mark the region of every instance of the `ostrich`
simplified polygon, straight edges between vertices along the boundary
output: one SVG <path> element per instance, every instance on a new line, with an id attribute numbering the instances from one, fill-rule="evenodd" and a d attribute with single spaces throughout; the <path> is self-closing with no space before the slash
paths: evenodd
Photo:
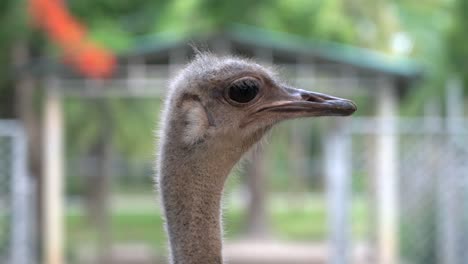
<path id="1" fill-rule="evenodd" d="M 157 181 L 161 197 L 170 249 L 170 263 L 175 264 L 223 264 L 222 251 L 221 200 L 225 181 L 231 169 L 252 146 L 275 124 L 284 120 L 302 117 L 321 116 L 347 116 L 356 111 L 356 105 L 348 100 L 290 87 L 279 80 L 273 71 L 249 60 L 231 57 L 219 57 L 209 53 L 199 53 L 171 82 L 162 116 L 160 127 L 160 143 L 157 164 Z"/>

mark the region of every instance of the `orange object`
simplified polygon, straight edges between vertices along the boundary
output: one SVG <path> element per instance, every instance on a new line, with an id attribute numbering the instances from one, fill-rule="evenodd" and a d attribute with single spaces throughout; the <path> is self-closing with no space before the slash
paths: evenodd
<path id="1" fill-rule="evenodd" d="M 100 78 L 109 77 L 115 68 L 116 60 L 114 55 L 103 47 L 88 38 L 85 27 L 76 20 L 68 11 L 62 0 L 30 0 L 29 5 L 31 15 L 36 25 L 45 31 L 50 39 L 62 50 L 66 63 L 70 64 L 81 73 L 92 78 Z"/>

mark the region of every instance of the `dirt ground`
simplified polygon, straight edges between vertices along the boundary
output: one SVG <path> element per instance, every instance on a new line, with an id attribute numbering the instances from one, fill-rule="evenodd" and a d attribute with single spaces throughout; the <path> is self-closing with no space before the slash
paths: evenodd
<path id="1" fill-rule="evenodd" d="M 241 241 L 230 241 L 224 245 L 224 255 L 225 259 L 228 264 L 324 264 L 329 263 L 329 249 L 326 243 L 312 243 L 308 242 L 300 243 L 290 243 L 271 241 L 239 240 Z M 150 247 L 143 245 L 118 245 L 113 248 L 108 263 L 117 264 L 167 264 L 164 256 L 159 256 L 155 255 Z M 370 247 L 360 243 L 352 249 L 351 257 L 353 264 L 370 264 L 374 263 Z M 80 259 L 77 263 L 90 264 L 90 263 L 103 264 L 92 260 L 89 253 L 82 252 Z"/>

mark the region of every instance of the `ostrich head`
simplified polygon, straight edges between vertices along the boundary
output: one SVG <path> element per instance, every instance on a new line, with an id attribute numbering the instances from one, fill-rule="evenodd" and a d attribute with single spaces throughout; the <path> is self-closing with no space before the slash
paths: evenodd
<path id="1" fill-rule="evenodd" d="M 228 57 L 218 57 L 208 54 L 199 54 L 196 59 L 183 70 L 173 81 L 166 106 L 165 118 L 162 124 L 169 124 L 171 128 L 164 128 L 172 134 L 171 139 L 184 146 L 194 148 L 219 142 L 226 148 L 233 147 L 246 150 L 259 139 L 272 125 L 283 120 L 302 117 L 319 116 L 346 116 L 352 114 L 356 109 L 355 104 L 348 100 L 290 87 L 279 80 L 274 72 L 251 61 Z"/>
<path id="2" fill-rule="evenodd" d="M 261 138 L 270 127 L 283 120 L 302 117 L 321 116 L 350 116 L 356 109 L 355 104 L 348 100 L 290 87 L 278 79 L 274 72 L 251 61 L 230 57 L 217 57 L 206 53 L 199 55 L 172 81 L 162 116 L 158 165 L 158 177 L 170 243 L 173 263 L 221 263 L 221 247 L 220 202 L 225 180 L 231 169 L 244 153 Z"/>

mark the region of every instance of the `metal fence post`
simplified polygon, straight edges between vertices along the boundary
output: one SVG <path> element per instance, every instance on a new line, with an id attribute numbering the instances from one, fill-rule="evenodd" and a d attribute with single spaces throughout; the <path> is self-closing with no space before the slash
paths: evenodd
<path id="1" fill-rule="evenodd" d="M 349 239 L 350 235 L 349 212 L 350 207 L 351 171 L 351 144 L 350 135 L 344 132 L 343 126 L 345 122 L 336 121 L 333 127 L 327 135 L 325 142 L 325 158 L 327 182 L 327 192 L 329 208 L 329 226 L 331 242 L 330 245 L 330 264 L 343 264 L 350 263 L 350 243 Z"/>
<path id="2" fill-rule="evenodd" d="M 31 239 L 30 235 L 31 231 L 28 222 L 32 217 L 29 212 L 28 193 L 29 191 L 27 169 L 27 157 L 26 136 L 23 129 L 19 124 L 15 128 L 15 133 L 12 138 L 13 140 L 12 148 L 13 152 L 12 165 L 12 178 L 11 182 L 12 198 L 12 222 L 11 243 L 12 247 L 11 256 L 11 264 L 28 264 L 32 259 L 28 247 Z"/>
<path id="3" fill-rule="evenodd" d="M 379 264 L 395 264 L 399 263 L 398 226 L 398 156 L 397 125 L 396 121 L 397 109 L 397 98 L 395 85 L 390 78 L 380 77 L 378 84 L 378 94 L 377 98 L 379 123 L 378 124 L 379 130 L 377 135 L 376 186 L 378 190 L 377 199 L 378 258 Z"/>
<path id="4" fill-rule="evenodd" d="M 44 201 L 44 225 L 45 233 L 44 242 L 43 263 L 48 264 L 64 264 L 63 248 L 64 244 L 64 225 L 63 220 L 64 216 L 63 207 L 63 157 L 64 159 L 62 136 L 63 138 L 63 116 L 62 99 L 56 79 L 51 79 L 48 83 L 45 106 L 44 131 L 44 140 L 45 144 L 44 153 Z"/>

